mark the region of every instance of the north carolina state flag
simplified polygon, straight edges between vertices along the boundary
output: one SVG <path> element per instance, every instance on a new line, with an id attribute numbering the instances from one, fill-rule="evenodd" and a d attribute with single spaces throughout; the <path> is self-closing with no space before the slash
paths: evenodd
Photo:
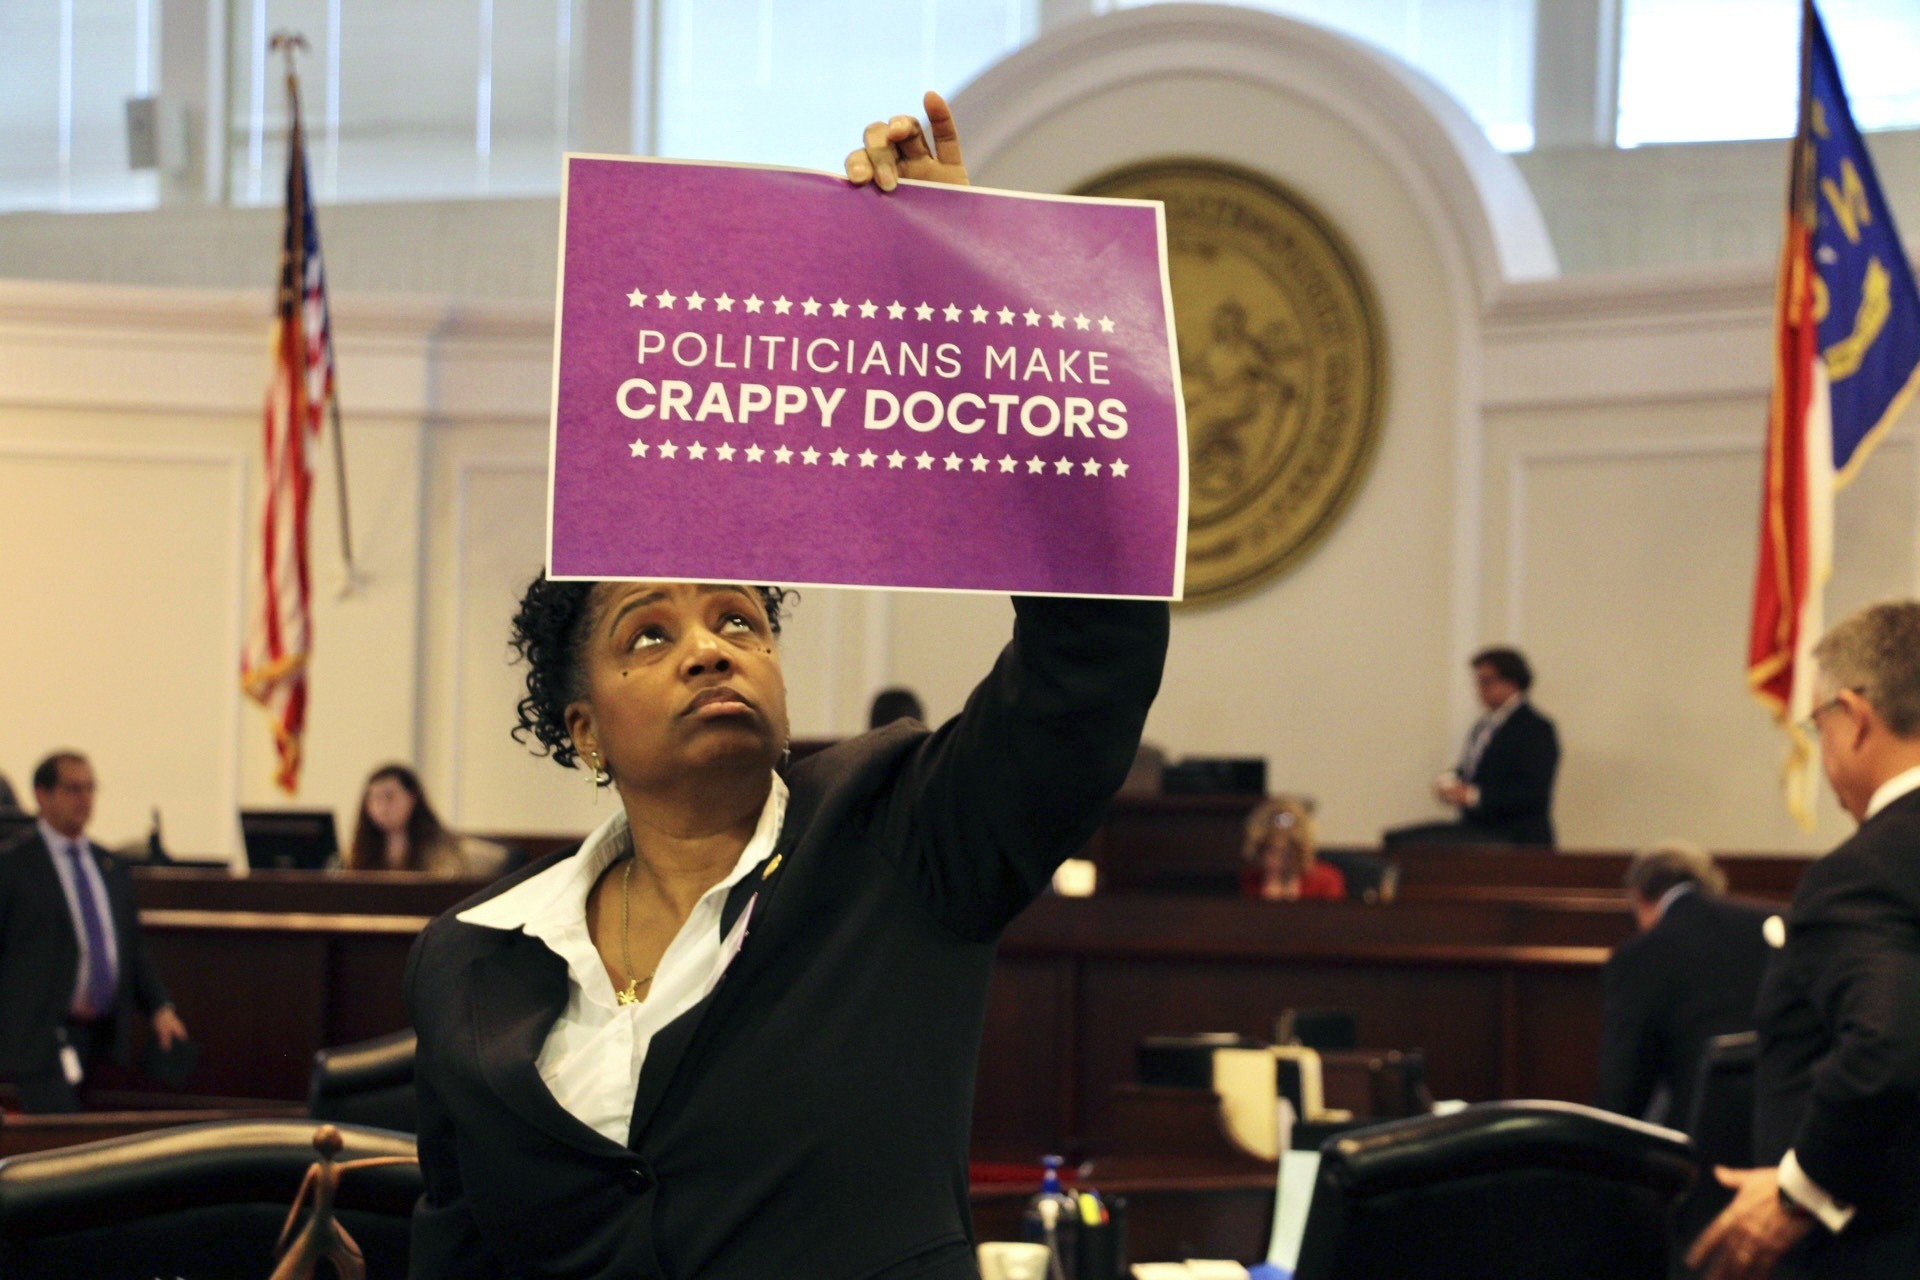
<path id="1" fill-rule="evenodd" d="M 1811 741 L 1799 724 L 1813 711 L 1813 646 L 1822 633 L 1822 591 L 1831 569 L 1833 494 L 1848 482 L 1920 384 L 1920 296 L 1865 147 L 1851 118 L 1838 70 L 1817 12 L 1810 0 L 1803 5 L 1802 68 L 1799 127 L 1792 149 L 1785 240 L 1778 270 L 1773 388 L 1770 400 L 1759 557 L 1748 656 L 1748 684 L 1790 736 L 1786 776 L 1788 807 L 1802 827 L 1811 828 L 1815 787 Z"/>

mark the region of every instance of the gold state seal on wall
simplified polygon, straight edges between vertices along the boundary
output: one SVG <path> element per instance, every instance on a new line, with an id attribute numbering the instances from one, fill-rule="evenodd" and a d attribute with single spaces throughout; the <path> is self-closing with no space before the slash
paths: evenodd
<path id="1" fill-rule="evenodd" d="M 1378 436 L 1385 381 L 1383 335 L 1370 288 L 1351 251 L 1333 228 L 1302 200 L 1265 177 L 1213 161 L 1173 160 L 1138 164 L 1093 180 L 1079 194 L 1161 200 L 1165 205 L 1169 260 L 1187 419 L 1190 489 L 1186 576 L 1187 602 L 1215 602 L 1246 591 L 1299 562 L 1333 526 L 1363 482 Z"/>

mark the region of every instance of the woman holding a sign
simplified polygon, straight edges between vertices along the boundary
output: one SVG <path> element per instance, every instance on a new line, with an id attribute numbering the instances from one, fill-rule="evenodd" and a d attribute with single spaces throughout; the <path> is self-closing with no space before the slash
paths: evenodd
<path id="1" fill-rule="evenodd" d="M 786 592 L 731 584 L 539 579 L 529 586 L 515 620 L 514 646 L 529 665 L 520 728 L 561 765 L 581 764 L 616 800 L 613 814 L 578 847 L 537 862 L 427 928 L 413 951 L 406 988 L 419 1036 L 420 1153 L 427 1189 L 414 1221 L 415 1276 L 974 1278 L 966 1161 L 974 1071 L 996 938 L 1063 860 L 1085 844 L 1131 764 L 1163 664 L 1169 619 L 1162 603 L 1017 597 L 1014 636 L 959 715 L 935 731 L 901 720 L 786 767 L 787 705 L 777 642 Z M 891 191 L 900 176 L 964 183 L 958 140 L 944 102 L 927 95 L 933 142 L 907 117 L 871 126 L 847 176 Z"/>

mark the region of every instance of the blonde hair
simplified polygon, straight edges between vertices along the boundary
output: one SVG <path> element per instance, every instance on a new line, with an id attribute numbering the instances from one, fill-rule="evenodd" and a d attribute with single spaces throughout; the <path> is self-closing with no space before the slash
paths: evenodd
<path id="1" fill-rule="evenodd" d="M 1303 869 L 1314 865 L 1317 852 L 1317 844 L 1311 807 L 1299 799 L 1282 796 L 1265 799 L 1251 811 L 1246 821 L 1242 857 L 1249 862 L 1257 860 L 1269 836 L 1276 831 L 1283 832 L 1300 850 Z"/>

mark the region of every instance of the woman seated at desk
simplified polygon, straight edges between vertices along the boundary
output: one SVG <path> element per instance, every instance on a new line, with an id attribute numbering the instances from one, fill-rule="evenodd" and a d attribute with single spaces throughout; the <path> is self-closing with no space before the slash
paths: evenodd
<path id="1" fill-rule="evenodd" d="M 1317 847 L 1310 810 L 1301 802 L 1292 798 L 1278 797 L 1261 802 L 1247 819 L 1240 887 L 1244 897 L 1272 900 L 1326 899 L 1345 900 L 1346 882 L 1340 869 L 1317 860 Z"/>
<path id="2" fill-rule="evenodd" d="M 341 864 L 344 869 L 359 871 L 414 871 L 450 878 L 495 878 L 507 868 L 508 849 L 494 842 L 458 835 L 444 826 L 428 801 L 416 772 L 398 763 L 381 766 L 368 778 L 359 807 L 353 838 Z"/>

